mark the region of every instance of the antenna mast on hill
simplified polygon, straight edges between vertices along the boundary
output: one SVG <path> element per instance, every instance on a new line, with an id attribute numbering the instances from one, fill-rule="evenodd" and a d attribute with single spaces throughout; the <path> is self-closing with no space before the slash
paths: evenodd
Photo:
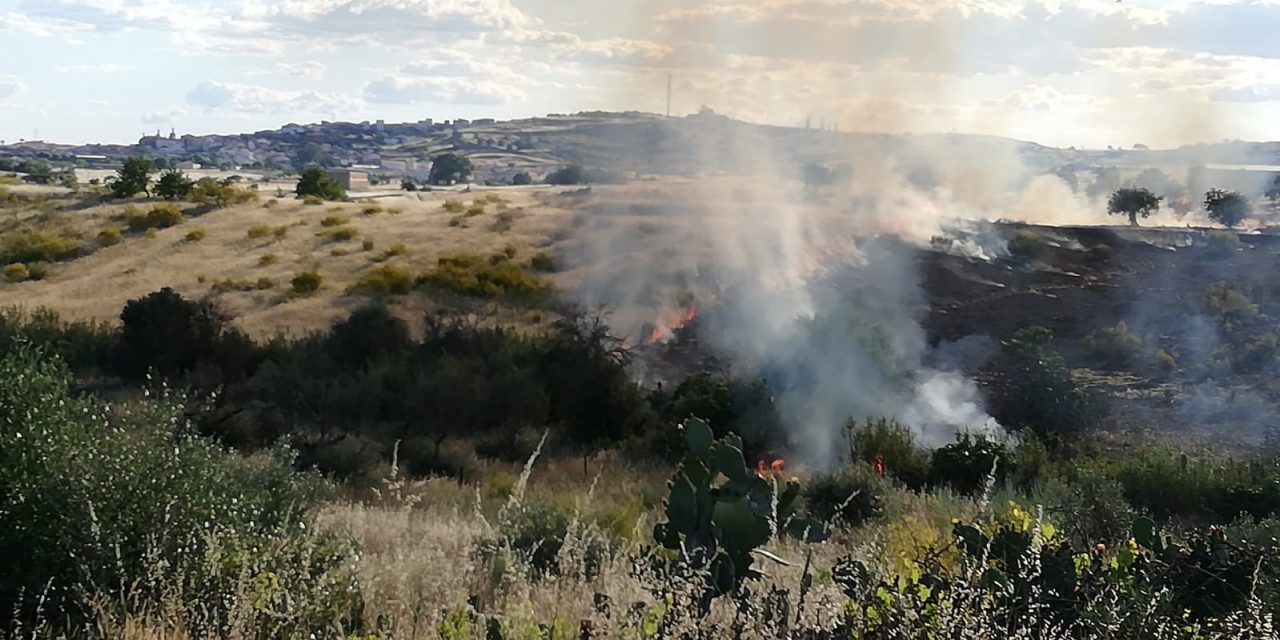
<path id="1" fill-rule="evenodd" d="M 666 117 L 669 118 L 671 117 L 672 102 L 672 74 L 668 73 L 667 100 Z"/>

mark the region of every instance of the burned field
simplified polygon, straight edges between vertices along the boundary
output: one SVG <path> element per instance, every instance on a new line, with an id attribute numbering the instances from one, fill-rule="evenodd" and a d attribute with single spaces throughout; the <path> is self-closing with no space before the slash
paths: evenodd
<path id="1" fill-rule="evenodd" d="M 955 249 L 952 242 L 937 237 L 930 247 L 909 246 L 895 239 L 877 241 L 894 245 L 893 253 L 908 255 L 909 268 L 919 274 L 919 292 L 896 305 L 911 307 L 904 314 L 918 320 L 927 347 L 923 365 L 958 371 L 976 383 L 992 415 L 1003 424 L 1009 422 L 1001 410 L 1018 375 L 1005 346 L 1021 331 L 1040 326 L 1052 333 L 1051 351 L 1061 355 L 1075 383 L 1087 393 L 1096 410 L 1091 415 L 1092 444 L 1107 447 L 1126 447 L 1178 439 L 1179 446 L 1203 447 L 1227 454 L 1243 454 L 1272 443 L 1280 404 L 1280 386 L 1273 382 L 1279 355 L 1275 318 L 1280 316 L 1280 288 L 1270 276 L 1280 256 L 1280 236 L 1197 229 L 1105 227 L 1053 227 L 1014 223 L 982 225 L 987 245 L 1005 245 L 986 259 Z M 664 340 L 636 347 L 638 368 L 653 379 L 672 380 L 696 370 L 740 371 L 740 365 L 709 344 L 720 331 L 721 302 L 711 302 L 684 317 Z M 872 276 L 858 271 L 833 276 L 829 285 L 850 303 L 866 308 L 883 295 Z"/>

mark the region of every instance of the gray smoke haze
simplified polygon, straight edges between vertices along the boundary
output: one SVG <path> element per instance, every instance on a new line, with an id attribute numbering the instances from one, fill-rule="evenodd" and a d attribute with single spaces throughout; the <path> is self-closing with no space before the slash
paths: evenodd
<path id="1" fill-rule="evenodd" d="M 984 261 L 1008 254 L 1003 239 L 980 221 L 1008 219 L 1048 224 L 1116 224 L 1119 219 L 1107 215 L 1105 197 L 1087 196 L 1088 173 L 1074 189 L 1044 161 L 1028 162 L 1027 145 L 1004 139 L 941 134 L 894 137 L 777 134 L 729 125 L 714 115 L 668 121 L 682 135 L 676 140 L 653 140 L 653 146 L 681 144 L 691 179 L 641 182 L 591 197 L 565 250 L 575 269 L 573 287 L 583 304 L 613 309 L 615 326 L 635 343 L 664 339 L 697 309 L 699 343 L 737 374 L 762 376 L 769 384 L 799 452 L 817 466 L 837 461 L 841 425 L 847 418 L 892 417 L 912 427 L 923 445 L 936 446 L 950 442 L 960 430 L 1000 434 L 975 384 L 959 373 L 969 349 L 932 353 L 920 322 L 926 310 L 914 257 L 916 248 L 932 246 Z M 911 109 L 897 108 L 929 90 L 916 75 L 908 80 L 886 72 L 872 81 L 873 99 L 863 96 L 837 119 L 843 130 L 913 131 Z M 963 34 L 940 32 L 919 42 L 917 54 L 943 67 L 970 47 Z M 1151 117 L 1153 130 L 1212 127 L 1212 116 L 1180 113 Z M 815 190 L 799 178 L 802 165 L 815 162 L 833 171 L 834 180 Z M 1184 225 L 1190 220 L 1163 209 L 1150 223 Z M 823 96 L 814 103 L 838 105 L 842 96 Z"/>

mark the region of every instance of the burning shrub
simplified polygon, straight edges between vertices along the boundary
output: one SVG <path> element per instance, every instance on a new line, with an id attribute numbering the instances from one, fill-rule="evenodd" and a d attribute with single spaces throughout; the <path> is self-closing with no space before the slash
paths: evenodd
<path id="1" fill-rule="evenodd" d="M 852 419 L 845 426 L 851 449 L 851 459 L 867 463 L 881 475 L 889 474 L 913 490 L 919 490 L 927 483 L 929 470 L 929 454 L 916 445 L 910 428 L 891 420 L 868 420 L 861 425 Z"/>

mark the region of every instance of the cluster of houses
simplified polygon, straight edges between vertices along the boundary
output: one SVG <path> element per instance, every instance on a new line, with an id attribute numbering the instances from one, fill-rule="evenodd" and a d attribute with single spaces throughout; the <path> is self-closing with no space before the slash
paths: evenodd
<path id="1" fill-rule="evenodd" d="M 425 179 L 432 167 L 429 159 L 396 150 L 398 146 L 431 136 L 444 134 L 461 142 L 474 141 L 474 134 L 460 134 L 459 130 L 496 124 L 492 119 L 441 121 L 426 119 L 413 123 L 389 124 L 384 121 L 353 123 L 324 122 L 306 125 L 289 124 L 277 130 L 235 135 L 179 135 L 172 129 L 168 135 L 145 135 L 138 140 L 137 147 L 154 155 L 185 159 L 193 165 L 193 158 L 204 158 L 241 167 L 286 168 L 295 166 L 299 153 L 309 146 L 323 155 L 328 165 L 390 176 Z"/>

